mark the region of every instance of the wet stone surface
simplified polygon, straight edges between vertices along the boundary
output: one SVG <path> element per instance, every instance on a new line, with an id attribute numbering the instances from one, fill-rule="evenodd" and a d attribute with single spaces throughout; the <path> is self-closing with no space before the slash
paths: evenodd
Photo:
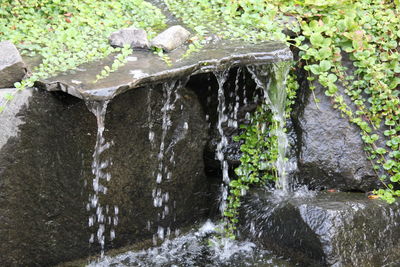
<path id="1" fill-rule="evenodd" d="M 370 200 L 362 193 L 328 193 L 310 194 L 295 194 L 291 196 L 267 193 L 260 190 L 249 194 L 242 208 L 243 229 L 246 236 L 281 255 L 292 259 L 301 266 L 398 266 L 400 262 L 399 258 L 400 246 L 398 241 L 400 237 L 400 202 L 390 205 L 378 200 Z"/>
<path id="2" fill-rule="evenodd" d="M 117 95 L 132 89 L 149 84 L 160 83 L 167 81 L 173 78 L 186 77 L 190 75 L 215 71 L 219 71 L 240 65 L 257 64 L 265 64 L 285 60 L 292 60 L 292 55 L 289 49 L 283 44 L 274 42 L 268 42 L 257 44 L 252 44 L 235 41 L 225 41 L 217 43 L 211 43 L 205 46 L 200 52 L 192 54 L 189 58 L 181 59 L 187 48 L 183 47 L 178 48 L 167 54 L 172 62 L 172 66 L 169 66 L 158 56 L 149 51 L 136 51 L 128 58 L 128 62 L 116 72 L 112 73 L 107 77 L 95 83 L 93 83 L 97 74 L 101 72 L 105 66 L 111 66 L 114 57 L 112 56 L 100 61 L 81 65 L 76 71 L 72 71 L 37 83 L 38 86 L 49 91 L 63 91 L 75 96 L 91 100 L 101 100 L 112 99 Z"/>
<path id="3" fill-rule="evenodd" d="M 331 100 L 324 92 L 325 89 L 318 83 L 313 83 L 316 87 L 314 93 L 319 102 L 315 103 L 314 97 L 307 85 L 308 81 L 304 79 L 298 97 L 298 104 L 294 112 L 294 129 L 296 133 L 298 142 L 295 146 L 298 150 L 298 168 L 297 179 L 300 184 L 305 184 L 311 188 L 322 189 L 335 189 L 347 191 L 361 191 L 366 192 L 383 186 L 382 185 L 373 169 L 370 161 L 368 161 L 359 129 L 356 125 L 350 123 L 347 118 L 342 116 L 339 111 L 333 108 Z"/>
<path id="4" fill-rule="evenodd" d="M 93 175 L 91 171 L 92 156 L 96 138 L 96 118 L 91 114 L 82 100 L 59 92 L 53 93 L 27 89 L 0 115 L 0 121 L 9 130 L 1 132 L 0 150 L 0 266 L 47 266 L 85 256 L 92 252 L 99 252 L 96 242 L 89 247 L 89 236 L 96 230 L 88 226 L 89 213 L 86 209 L 92 186 Z M 113 161 L 106 171 L 112 175 L 111 182 L 101 181 L 108 188 L 107 195 L 100 195 L 100 202 L 111 207 L 117 205 L 119 209 L 119 224 L 115 227 L 116 237 L 111 243 L 109 230 L 106 225 L 106 247 L 116 247 L 147 238 L 151 238 L 159 226 L 172 231 L 207 214 L 210 207 L 210 192 L 208 179 L 204 173 L 203 151 L 207 137 L 207 126 L 196 97 L 193 92 L 180 88 L 179 97 L 175 102 L 176 109 L 170 113 L 172 123 L 164 138 L 165 146 L 165 164 L 171 172 L 171 177 L 156 185 L 156 178 L 159 161 L 158 156 L 162 132 L 163 89 L 157 85 L 153 90 L 141 88 L 118 97 L 110 104 L 106 117 L 105 139 L 114 142 L 110 149 L 102 154 L 103 159 Z M 169 214 L 160 221 L 157 214 L 162 212 L 162 208 L 155 208 L 152 192 L 157 187 L 169 193 Z M 149 123 L 153 124 L 154 142 L 149 142 Z M 175 152 L 175 160 L 171 159 Z"/>
<path id="5" fill-rule="evenodd" d="M 168 228 L 173 232 L 184 224 L 193 223 L 196 219 L 208 214 L 209 203 L 211 196 L 210 182 L 204 172 L 203 152 L 207 136 L 206 122 L 194 93 L 184 88 L 171 92 L 171 103 L 174 107 L 169 114 L 169 128 L 165 131 L 165 120 L 162 109 L 166 107 L 162 87 L 158 86 L 152 89 L 142 88 L 117 97 L 109 104 L 109 108 L 106 118 L 106 129 L 105 136 L 106 140 L 112 140 L 114 144 L 102 156 L 112 159 L 112 166 L 108 168 L 112 178 L 110 182 L 106 185 L 109 189 L 102 202 L 111 205 L 116 205 L 120 208 L 119 223 L 116 228 L 117 238 L 112 243 L 123 244 L 128 240 L 132 242 L 156 233 L 158 227 L 163 227 L 163 234 L 167 236 Z M 160 206 L 155 207 L 154 202 L 155 191 L 159 191 L 165 196 L 168 192 L 168 197 L 164 198 Z M 159 184 L 156 177 L 160 177 Z M 164 213 L 167 206 L 168 212 Z M 148 137 L 153 138 L 151 142 Z"/>
<path id="6" fill-rule="evenodd" d="M 76 98 L 64 94 L 44 92 L 33 89 L 27 89 L 18 94 L 15 98 L 0 115 L 0 124 L 5 127 L 1 132 L 0 145 L 0 266 L 48 266 L 64 260 L 89 254 L 88 240 L 87 217 L 85 209 L 87 198 L 84 187 L 84 180 L 91 176 L 90 171 L 91 155 L 94 144 L 95 121 L 83 102 Z"/>
<path id="7" fill-rule="evenodd" d="M 124 45 L 128 45 L 133 49 L 140 49 L 148 48 L 149 46 L 149 42 L 147 38 L 147 34 L 145 30 L 133 27 L 122 29 L 120 30 L 112 33 L 109 38 L 110 45 L 114 47 L 124 47 Z"/>

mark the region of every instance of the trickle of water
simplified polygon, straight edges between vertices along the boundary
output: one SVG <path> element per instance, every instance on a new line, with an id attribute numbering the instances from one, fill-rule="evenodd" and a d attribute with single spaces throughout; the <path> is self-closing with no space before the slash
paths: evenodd
<path id="1" fill-rule="evenodd" d="M 112 142 L 106 142 L 103 135 L 105 128 L 105 118 L 107 107 L 109 101 L 103 101 L 99 102 L 93 101 L 95 102 L 88 102 L 87 105 L 90 111 L 96 116 L 97 124 L 97 131 L 96 142 L 93 155 L 92 170 L 94 177 L 92 181 L 93 193 L 89 195 L 89 202 L 87 205 L 87 211 L 93 210 L 95 212 L 89 216 L 88 221 L 89 227 L 94 227 L 97 223 L 97 231 L 91 235 L 89 242 L 93 243 L 97 240 L 101 247 L 101 255 L 103 258 L 105 245 L 105 229 L 106 224 L 111 225 L 110 236 L 110 240 L 115 239 L 115 230 L 112 228 L 118 224 L 118 207 L 114 205 L 114 214 L 112 219 L 109 215 L 109 206 L 103 207 L 100 202 L 100 194 L 107 194 L 107 187 L 102 184 L 101 180 L 110 181 L 112 175 L 104 170 L 112 164 L 111 159 L 102 159 L 101 154 L 113 144 Z"/>
<path id="2" fill-rule="evenodd" d="M 228 126 L 230 127 L 237 128 L 238 126 L 238 114 L 240 103 L 240 96 L 238 92 L 239 90 L 239 85 L 240 75 L 242 72 L 242 68 L 238 68 L 237 71 L 235 79 L 235 89 L 234 89 L 232 97 L 234 97 L 235 101 L 232 102 L 232 106 L 230 109 L 230 116 L 231 116 L 228 121 Z"/>
<path id="3" fill-rule="evenodd" d="M 224 155 L 224 150 L 228 144 L 228 140 L 226 135 L 222 126 L 229 119 L 225 112 L 226 107 L 224 89 L 224 85 L 228 77 L 229 70 L 219 72 L 213 72 L 216 78 L 218 83 L 218 105 L 217 109 L 218 115 L 217 128 L 219 133 L 220 139 L 217 145 L 216 152 L 216 157 L 221 163 L 223 183 L 222 182 L 221 186 L 222 197 L 219 209 L 220 209 L 222 215 L 225 210 L 226 206 L 226 202 L 228 194 L 228 188 L 230 181 L 228 170 L 229 170 L 229 166 L 227 161 Z"/>
<path id="4" fill-rule="evenodd" d="M 150 142 L 152 148 L 154 148 L 155 144 L 154 138 L 155 136 L 155 134 L 153 130 L 153 125 L 154 123 L 152 119 L 152 109 L 151 104 L 153 88 L 149 86 L 147 89 L 148 90 L 147 103 L 148 122 L 149 131 L 148 138 Z"/>
<path id="5" fill-rule="evenodd" d="M 161 221 L 166 219 L 166 218 L 171 212 L 168 204 L 170 199 L 169 192 L 163 192 L 161 186 L 161 185 L 164 180 L 170 180 L 174 177 L 172 171 L 169 166 L 175 166 L 175 160 L 174 145 L 178 140 L 172 140 L 170 144 L 166 144 L 166 137 L 172 125 L 171 117 L 171 113 L 175 108 L 177 102 L 181 97 L 178 91 L 188 80 L 180 81 L 175 80 L 173 81 L 167 82 L 162 85 L 163 93 L 163 105 L 161 110 L 162 112 L 162 130 L 160 146 L 157 158 L 158 162 L 158 166 L 156 174 L 156 182 L 157 186 L 153 190 L 153 203 L 154 207 L 159 208 L 160 212 L 158 213 L 157 222 L 158 223 L 157 230 L 153 237 L 153 242 L 156 243 L 157 239 L 163 240 L 165 237 L 169 237 L 171 231 L 169 227 L 166 229 L 161 226 Z M 183 122 L 181 135 L 185 135 L 189 127 L 188 122 Z M 184 106 L 179 106 L 182 111 Z M 179 137 L 183 139 L 183 136 Z"/>
<path id="6" fill-rule="evenodd" d="M 247 68 L 256 84 L 259 88 L 263 90 L 265 102 L 272 111 L 274 120 L 276 123 L 275 131 L 271 133 L 277 137 L 278 141 L 278 158 L 276 162 L 276 166 L 279 178 L 277 184 L 277 188 L 281 189 L 285 192 L 288 192 L 291 184 L 287 175 L 286 160 L 285 158 L 288 147 L 288 139 L 284 129 L 286 121 L 286 116 L 285 112 L 286 106 L 286 80 L 290 67 L 291 62 L 280 62 L 269 65 L 257 66 L 248 66 Z"/>

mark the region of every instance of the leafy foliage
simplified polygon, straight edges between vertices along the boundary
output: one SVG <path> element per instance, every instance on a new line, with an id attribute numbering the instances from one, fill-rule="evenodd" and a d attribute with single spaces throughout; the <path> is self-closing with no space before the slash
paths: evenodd
<path id="1" fill-rule="evenodd" d="M 235 142 L 244 141 L 240 149 L 243 154 L 240 160 L 241 163 L 239 167 L 235 169 L 235 174 L 237 175 L 237 179 L 232 180 L 229 185 L 230 188 L 227 207 L 223 214 L 228 220 L 226 227 L 227 233 L 233 239 L 238 221 L 238 209 L 241 204 L 241 197 L 246 194 L 247 190 L 252 186 L 259 186 L 269 181 L 276 182 L 278 178 L 278 173 L 275 163 L 278 157 L 278 137 L 270 134 L 279 127 L 278 122 L 273 119 L 273 114 L 266 104 L 262 104 L 252 116 L 250 125 L 241 125 L 240 128 L 244 130 L 242 134 L 234 138 Z M 287 82 L 288 84 L 286 88 L 287 97 L 286 106 L 286 116 L 290 117 L 291 108 L 294 103 L 296 92 L 299 86 L 295 78 L 295 74 L 292 72 Z"/>
<path id="2" fill-rule="evenodd" d="M 121 49 L 116 49 L 109 46 L 107 39 L 110 33 L 124 27 L 134 26 L 146 29 L 151 38 L 156 31 L 165 27 L 165 17 L 159 9 L 142 0 L 101 1 L 85 0 L 71 0 L 67 1 L 55 0 L 2 0 L 0 14 L 0 40 L 10 40 L 21 50 L 22 54 L 41 57 L 42 63 L 34 69 L 31 77 L 14 86 L 20 90 L 32 86 L 35 81 L 47 78 L 61 72 L 74 68 L 83 63 L 100 59 L 114 53 L 121 53 Z M 100 74 L 100 78 L 115 69 L 111 66 L 110 70 L 106 69 Z M 124 60 L 117 57 L 115 67 Z M 125 57 L 127 49 L 122 49 L 125 53 L 120 54 Z M 7 96 L 6 103 L 13 98 Z"/>
<path id="3" fill-rule="evenodd" d="M 294 40 L 302 51 L 301 58 L 309 64 L 304 68 L 310 72 L 310 80 L 317 79 L 319 83 L 326 88 L 325 94 L 331 97 L 334 103 L 334 107 L 338 109 L 353 123 L 359 127 L 368 157 L 373 162 L 376 172 L 385 187 L 374 192 L 390 203 L 395 201 L 395 197 L 400 195 L 398 188 L 400 165 L 398 154 L 399 147 L 400 113 L 399 85 L 400 81 L 400 55 L 398 45 L 400 37 L 400 20 L 398 12 L 392 2 L 364 0 L 355 2 L 345 2 L 338 5 L 328 5 L 301 9 L 288 6 L 282 7 L 284 11 L 299 16 L 300 27 L 299 36 Z M 342 64 L 343 56 L 349 57 L 355 68 L 354 72 Z"/>
<path id="4" fill-rule="evenodd" d="M 167 0 L 170 9 L 186 23 L 193 28 L 203 26 L 203 35 L 215 34 L 221 38 L 233 38 L 254 42 L 266 40 L 284 41 L 300 50 L 300 60 L 305 63 L 311 90 L 315 89 L 312 82 L 318 82 L 326 89 L 325 94 L 331 98 L 334 106 L 353 123 L 359 127 L 366 151 L 384 187 L 375 191 L 379 197 L 391 203 L 400 195 L 399 185 L 400 181 L 400 102 L 399 98 L 400 72 L 400 54 L 399 50 L 400 30 L 400 1 L 364 0 L 357 1 L 345 0 L 277 0 L 273 1 L 249 0 L 226 1 L 220 0 L 196 0 L 188 2 L 181 0 Z M 243 190 L 247 190 L 249 186 L 267 179 L 273 179 L 273 169 L 268 170 L 271 176 L 266 175 L 260 164 L 265 160 L 265 154 L 269 150 L 268 160 L 274 160 L 274 142 L 266 136 L 260 139 L 260 143 L 255 141 L 259 135 L 257 127 L 260 120 L 272 127 L 271 118 L 262 115 L 265 110 L 258 110 L 254 116 L 254 125 L 246 126 L 246 133 L 237 138 L 244 140 L 242 164 L 237 170 L 238 179 L 231 182 L 231 193 L 228 198 L 229 204 L 225 216 L 230 219 L 229 230 L 231 234 L 237 221 L 237 209 L 240 205 L 240 197 Z M 293 72 L 288 82 L 289 97 L 293 98 L 293 93 L 298 86 Z M 356 69 L 352 70 L 342 64 L 344 57 L 349 57 Z M 284 27 L 293 33 L 289 35 L 284 35 Z"/>

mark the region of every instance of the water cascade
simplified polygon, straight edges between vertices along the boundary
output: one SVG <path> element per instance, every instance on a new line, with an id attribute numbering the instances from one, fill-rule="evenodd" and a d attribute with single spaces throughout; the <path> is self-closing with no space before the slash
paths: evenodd
<path id="1" fill-rule="evenodd" d="M 6 266 L 49 266 L 99 253 L 103 257 L 106 250 L 133 246 L 135 251 L 122 254 L 114 258 L 102 257 L 98 264 L 164 264 L 211 266 L 235 266 L 276 263 L 268 249 L 294 262 L 316 263 L 323 267 L 325 263 L 343 262 L 349 265 L 363 265 L 367 262 L 391 264 L 397 260 L 390 252 L 398 248 L 398 239 L 399 205 L 368 200 L 364 194 L 329 191 L 315 192 L 299 191 L 291 178 L 292 162 L 299 164 L 294 176 L 306 187 L 344 190 L 374 188 L 373 177 L 369 174 L 368 164 L 351 152 L 354 147 L 363 152 L 359 134 L 349 126 L 338 128 L 328 124 L 343 125 L 343 121 L 322 92 L 317 92 L 323 114 L 316 108 L 306 90 L 300 86 L 301 96 L 290 117 L 286 115 L 286 97 L 285 84 L 292 56 L 288 48 L 276 43 L 250 44 L 222 41 L 204 48 L 192 57 L 180 59 L 183 49 L 169 53 L 174 65 L 169 66 L 157 56 L 147 51 L 134 51 L 138 61 L 129 61 L 116 72 L 94 84 L 87 78 L 101 71 L 106 62 L 83 66 L 86 71 L 64 74 L 45 82 L 44 88 L 50 91 L 59 90 L 64 92 L 24 91 L 24 97 L 13 108 L 12 120 L 0 114 L 1 123 L 17 122 L 12 133 L 2 133 L 0 140 L 4 153 L 0 154 L 0 214 L 0 263 Z M 261 106 L 273 120 L 272 125 L 257 121 L 260 132 L 276 140 L 277 159 L 275 163 L 265 162 L 266 170 L 272 163 L 277 175 L 276 187 L 280 190 L 258 189 L 242 190 L 242 202 L 238 213 L 240 237 L 248 240 L 231 241 L 221 236 L 221 216 L 226 208 L 230 182 L 236 178 L 235 169 L 240 163 L 242 141 L 234 137 L 245 133 L 254 116 Z M 288 118 L 290 143 L 295 144 L 289 153 L 288 137 L 284 129 Z M 369 224 L 370 214 L 379 214 L 377 223 Z M 352 240 L 360 240 L 361 247 L 349 247 Z M 216 223 L 212 228 L 209 222 L 201 226 L 208 218 Z M 254 261 L 261 254 L 267 261 Z M 365 236 L 366 229 L 378 235 Z M 78 86 L 70 80 L 83 82 Z M 320 154 L 319 147 L 328 153 Z M 26 219 L 26 213 L 33 221 Z"/>
<path id="2" fill-rule="evenodd" d="M 286 154 L 288 147 L 288 139 L 284 129 L 286 122 L 286 117 L 285 113 L 286 105 L 286 78 L 291 64 L 287 62 L 280 62 L 269 65 L 259 66 L 248 66 L 248 70 L 251 74 L 253 79 L 256 83 L 257 87 L 264 91 L 264 101 L 268 108 L 272 111 L 274 123 L 276 123 L 275 131 L 271 133 L 277 137 L 278 147 L 278 157 L 276 163 L 276 167 L 278 174 L 277 188 L 281 189 L 285 192 L 289 191 L 291 185 L 287 173 Z"/>
<path id="3" fill-rule="evenodd" d="M 183 87 L 187 80 L 173 80 L 162 84 L 163 98 L 163 104 L 161 109 L 162 117 L 162 132 L 159 150 L 157 155 L 158 167 L 156 173 L 156 188 L 152 190 L 153 204 L 155 208 L 159 209 L 156 220 L 157 226 L 157 233 L 153 235 L 153 243 L 157 244 L 157 238 L 163 241 L 165 237 L 169 238 L 171 234 L 171 227 L 169 226 L 165 227 L 163 222 L 167 216 L 174 216 L 173 211 L 176 204 L 174 200 L 171 206 L 170 199 L 170 192 L 162 190 L 162 182 L 170 182 L 173 177 L 173 169 L 175 166 L 175 158 L 174 147 L 176 143 L 185 137 L 188 129 L 188 122 L 183 122 L 183 128 L 181 133 L 177 137 L 177 139 L 173 139 L 170 143 L 166 143 L 166 138 L 172 126 L 171 116 L 171 112 L 177 108 L 181 111 L 183 111 L 183 105 L 176 107 L 178 101 L 181 97 L 178 90 Z M 149 139 L 153 145 L 154 134 L 151 130 L 149 122 Z M 149 223 L 149 229 L 151 224 Z"/>
<path id="4" fill-rule="evenodd" d="M 217 84 L 216 100 L 217 104 L 215 111 L 207 109 L 206 120 L 209 120 L 209 113 L 216 113 L 215 127 L 219 136 L 215 152 L 215 159 L 219 161 L 221 167 L 222 181 L 220 192 L 220 203 L 219 208 L 222 215 L 225 210 L 229 187 L 231 167 L 226 156 L 230 139 L 228 132 L 239 127 L 239 111 L 244 108 L 245 121 L 249 121 L 250 114 L 245 107 L 250 103 L 257 103 L 260 95 L 263 99 L 263 103 L 273 112 L 277 131 L 270 133 L 278 137 L 279 158 L 276 165 L 279 175 L 278 186 L 286 191 L 289 186 L 285 169 L 285 155 L 288 144 L 286 135 L 283 129 L 285 122 L 285 102 L 286 98 L 285 87 L 285 78 L 290 64 L 277 64 L 262 66 L 248 66 L 244 68 L 227 69 L 223 71 L 214 72 Z M 161 246 L 139 252 L 130 252 L 126 254 L 122 254 L 116 258 L 107 258 L 100 262 L 96 262 L 97 266 L 108 266 L 113 263 L 119 263 L 123 258 L 126 263 L 133 264 L 170 264 L 174 263 L 189 264 L 200 264 L 209 261 L 220 265 L 229 264 L 232 256 L 237 255 L 258 253 L 272 262 L 268 252 L 255 249 L 255 245 L 249 242 L 239 243 L 223 239 L 219 240 L 209 239 L 209 242 L 215 242 L 212 259 L 204 258 L 201 253 L 204 249 L 201 239 L 205 238 L 216 231 L 217 226 L 213 226 L 211 230 L 202 230 L 208 227 L 206 223 L 197 233 L 190 233 L 170 241 L 166 241 Z M 184 82 L 176 80 L 169 81 L 162 84 L 162 90 L 163 94 L 161 111 L 162 117 L 162 133 L 160 137 L 160 145 L 156 154 L 158 166 L 155 172 L 156 185 L 152 193 L 154 207 L 159 210 L 155 222 L 148 222 L 148 230 L 154 224 L 156 232 L 153 236 L 153 244 L 157 245 L 157 240 L 169 239 L 171 232 L 170 226 L 165 227 L 164 219 L 171 213 L 169 192 L 162 189 L 162 184 L 173 179 L 172 170 L 167 166 L 174 166 L 174 138 L 167 144 L 166 139 L 169 134 L 172 123 L 171 111 L 184 108 L 177 106 L 177 102 L 181 96 L 178 91 L 186 84 L 187 78 Z M 156 136 L 153 131 L 154 123 L 151 117 L 152 109 L 150 104 L 153 90 L 149 85 L 148 89 L 148 101 L 147 105 L 149 132 L 148 139 L 154 148 Z M 256 86 L 256 90 L 251 93 L 253 99 L 248 98 L 246 78 L 246 69 Z M 211 102 L 212 88 L 208 85 L 206 102 L 208 106 Z M 185 126 L 180 135 L 184 136 L 188 128 L 187 122 L 183 122 Z M 234 77 L 232 81 L 228 80 L 232 73 Z M 190 246 L 189 250 L 181 249 Z"/>
<path id="5" fill-rule="evenodd" d="M 87 257 L 94 254 L 102 256 L 91 266 L 355 266 L 399 266 L 400 236 L 400 201 L 389 205 L 382 201 L 368 198 L 364 193 L 381 186 L 373 166 L 365 155 L 364 144 L 357 129 L 335 109 L 318 80 L 308 81 L 303 69 L 295 70 L 299 84 L 296 101 L 289 119 L 286 113 L 286 78 L 293 55 L 284 44 L 274 42 L 248 43 L 236 40 L 220 40 L 210 35 L 209 43 L 197 51 L 185 45 L 168 52 L 162 58 L 147 50 L 135 50 L 127 62 L 115 71 L 107 71 L 115 56 L 84 64 L 78 68 L 35 83 L 35 88 L 25 89 L 1 88 L 0 96 L 9 102 L 0 117 L 0 266 L 55 266 L 64 262 L 68 266 L 81 266 L 88 263 Z M 242 142 L 256 142 L 257 152 L 277 154 L 276 162 L 261 162 L 258 171 L 271 168 L 277 173 L 276 190 L 270 190 L 271 186 L 233 192 L 242 195 L 240 208 L 237 212 L 239 240 L 230 240 L 221 235 L 224 222 L 219 223 L 227 205 L 229 186 L 236 177 L 234 170 L 240 163 Z M 276 146 L 266 151 L 259 151 L 257 140 L 252 131 L 246 141 L 233 138 L 255 128 L 260 137 L 270 136 Z M 261 105 L 268 118 L 273 117 L 272 125 L 254 118 Z M 297 190 L 292 178 L 292 168 L 296 179 L 306 190 Z M 340 61 L 353 72 L 351 60 L 344 57 Z M 174 24 L 182 23 L 176 18 L 168 21 Z M 92 83 L 97 74 L 105 76 Z M 288 135 L 283 130 L 288 119 Z M 311 94 L 308 84 L 316 88 Z M 317 107 L 313 98 L 320 100 Z M 244 123 L 253 127 L 241 127 Z M 289 89 L 297 87 L 294 82 Z"/>
<path id="6" fill-rule="evenodd" d="M 111 178 L 111 174 L 104 170 L 112 164 L 111 159 L 103 160 L 101 156 L 104 151 L 110 148 L 113 142 L 106 142 L 106 141 L 103 135 L 105 128 L 105 118 L 107 109 L 108 101 L 95 101 L 87 103 L 89 110 L 96 116 L 97 126 L 97 130 L 96 143 L 93 154 L 92 171 L 94 177 L 92 181 L 93 193 L 89 195 L 89 202 L 87 205 L 87 211 L 93 210 L 95 213 L 89 216 L 89 227 L 93 227 L 97 224 L 98 228 L 96 234 L 92 233 L 89 242 L 94 243 L 96 239 L 101 247 L 101 255 L 103 257 L 106 239 L 105 234 L 107 224 L 110 225 L 109 239 L 112 240 L 115 238 L 115 231 L 113 227 L 117 226 L 118 222 L 118 213 L 119 211 L 117 206 L 110 208 L 109 205 L 102 205 L 100 199 L 100 194 L 106 195 L 107 189 L 103 182 L 109 182 Z"/>
<path id="7" fill-rule="evenodd" d="M 220 139 L 217 145 L 216 152 L 216 156 L 219 161 L 221 165 L 222 171 L 222 178 L 221 191 L 221 195 L 220 210 L 222 215 L 224 211 L 226 206 L 226 200 L 228 196 L 228 189 L 230 180 L 228 171 L 229 171 L 228 163 L 225 159 L 224 150 L 227 146 L 228 142 L 227 138 L 224 132 L 224 128 L 221 126 L 228 120 L 228 116 L 225 113 L 226 108 L 225 97 L 224 85 L 228 76 L 229 70 L 226 70 L 221 72 L 215 72 L 214 74 L 217 80 L 218 84 L 218 105 L 217 110 L 218 114 L 217 127 Z"/>

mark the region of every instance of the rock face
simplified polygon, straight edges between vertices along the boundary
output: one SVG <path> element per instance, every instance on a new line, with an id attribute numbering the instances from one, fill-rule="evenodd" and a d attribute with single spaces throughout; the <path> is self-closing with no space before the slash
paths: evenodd
<path id="1" fill-rule="evenodd" d="M 171 51 L 183 44 L 185 42 L 186 42 L 190 35 L 190 34 L 191 33 L 181 26 L 177 25 L 171 27 L 159 34 L 152 40 L 151 45 L 151 46 L 155 47 L 160 48 L 166 51 Z"/>
<path id="2" fill-rule="evenodd" d="M 400 246 L 399 240 L 400 236 L 399 226 L 400 222 L 400 202 L 390 205 L 378 200 L 368 200 L 364 194 L 358 193 L 340 193 L 326 194 L 322 193 L 314 197 L 283 197 L 259 191 L 253 193 L 247 198 L 246 203 L 242 208 L 242 216 L 247 223 L 243 228 L 246 235 L 261 243 L 266 247 L 275 251 L 285 257 L 290 258 L 302 266 L 398 266 L 400 262 L 399 256 Z"/>
<path id="3" fill-rule="evenodd" d="M 0 123 L 7 126 L 7 131 L 1 131 L 0 148 L 0 266 L 50 266 L 61 262 L 86 256 L 91 252 L 99 252 L 96 243 L 89 247 L 90 233 L 96 233 L 97 227 L 88 227 L 88 218 L 91 213 L 86 210 L 89 194 L 93 194 L 91 165 L 97 129 L 95 116 L 89 112 L 83 101 L 63 93 L 38 92 L 27 88 L 0 115 Z M 207 137 L 206 123 L 195 94 L 183 88 L 179 89 L 179 93 L 171 92 L 171 100 L 176 108 L 169 107 L 168 115 L 171 121 L 168 131 L 163 129 L 163 109 L 166 105 L 166 91 L 159 86 L 152 88 L 140 88 L 119 96 L 110 103 L 106 118 L 105 139 L 115 144 L 100 156 L 105 160 L 112 160 L 113 164 L 105 170 L 112 175 L 111 182 L 101 181 L 109 189 L 106 195 L 100 195 L 100 204 L 119 207 L 119 224 L 115 227 L 116 239 L 109 241 L 109 228 L 105 229 L 107 246 L 117 246 L 151 237 L 157 230 L 158 226 L 173 230 L 182 225 L 191 223 L 208 212 L 210 191 L 208 179 L 204 173 L 203 152 Z M 154 208 L 152 192 L 155 188 L 169 193 L 168 201 L 160 208 Z M 157 184 L 156 179 L 160 166 L 159 156 L 161 143 L 165 144 L 165 155 L 162 170 L 169 169 L 170 177 L 164 172 L 162 182 Z M 169 211 L 164 218 L 158 217 L 164 210 L 167 204 Z M 150 127 L 155 136 L 153 142 L 148 141 Z"/>
<path id="4" fill-rule="evenodd" d="M 324 94 L 324 89 L 319 84 L 315 84 L 316 88 L 314 91 L 316 97 L 321 101 L 316 105 L 313 95 L 304 82 L 298 100 L 300 103 L 294 113 L 297 114 L 294 123 L 295 130 L 297 134 L 298 162 L 299 171 L 298 176 L 299 183 L 308 185 L 312 188 L 333 188 L 348 191 L 368 191 L 380 187 L 381 185 L 363 149 L 364 145 L 357 127 L 349 122 L 347 118 L 341 116 L 340 111 L 333 109 L 330 98 Z"/>
<path id="5" fill-rule="evenodd" d="M 18 94 L 0 115 L 0 120 L 5 129 L 1 131 L 0 150 L 0 266 L 48 266 L 73 257 L 86 255 L 90 252 L 87 243 L 89 236 L 87 226 L 87 217 L 84 204 L 87 200 L 87 194 L 84 189 L 84 180 L 91 175 L 90 171 L 91 153 L 95 142 L 94 138 L 96 129 L 94 118 L 86 108 L 83 102 L 73 97 L 62 94 L 52 94 L 31 89 L 27 89 Z"/>
<path id="6" fill-rule="evenodd" d="M 112 140 L 115 144 L 105 153 L 105 157 L 112 158 L 113 164 L 109 171 L 112 177 L 109 186 L 109 193 L 105 196 L 104 203 L 118 206 L 120 210 L 118 227 L 116 228 L 117 238 L 112 242 L 123 245 L 127 240 L 134 242 L 157 232 L 157 227 L 163 227 L 166 235 L 168 227 L 173 231 L 181 225 L 192 223 L 199 218 L 207 214 L 208 210 L 212 205 L 207 205 L 212 197 L 210 185 L 211 181 L 206 177 L 203 156 L 204 147 L 208 137 L 205 117 L 194 93 L 183 88 L 171 92 L 169 104 L 166 88 L 156 87 L 152 89 L 141 88 L 129 94 L 120 95 L 111 102 L 106 120 L 106 127 L 109 131 L 105 133 L 106 140 Z M 168 194 L 161 207 L 153 207 L 155 191 Z M 162 182 L 156 182 L 159 175 Z M 150 226 L 150 231 L 143 230 Z M 165 109 L 171 110 L 164 114 Z"/>
<path id="7" fill-rule="evenodd" d="M 9 41 L 2 41 L 0 44 L 0 88 L 13 87 L 14 83 L 20 81 L 24 78 L 27 73 L 27 68 L 20 55 L 16 47 Z"/>
<path id="8" fill-rule="evenodd" d="M 149 46 L 149 42 L 147 38 L 147 34 L 145 30 L 133 27 L 128 28 L 122 29 L 111 34 L 109 38 L 110 45 L 114 47 L 122 47 L 126 45 L 130 45 L 129 46 L 134 49 L 137 48 L 141 49 L 150 47 Z"/>

